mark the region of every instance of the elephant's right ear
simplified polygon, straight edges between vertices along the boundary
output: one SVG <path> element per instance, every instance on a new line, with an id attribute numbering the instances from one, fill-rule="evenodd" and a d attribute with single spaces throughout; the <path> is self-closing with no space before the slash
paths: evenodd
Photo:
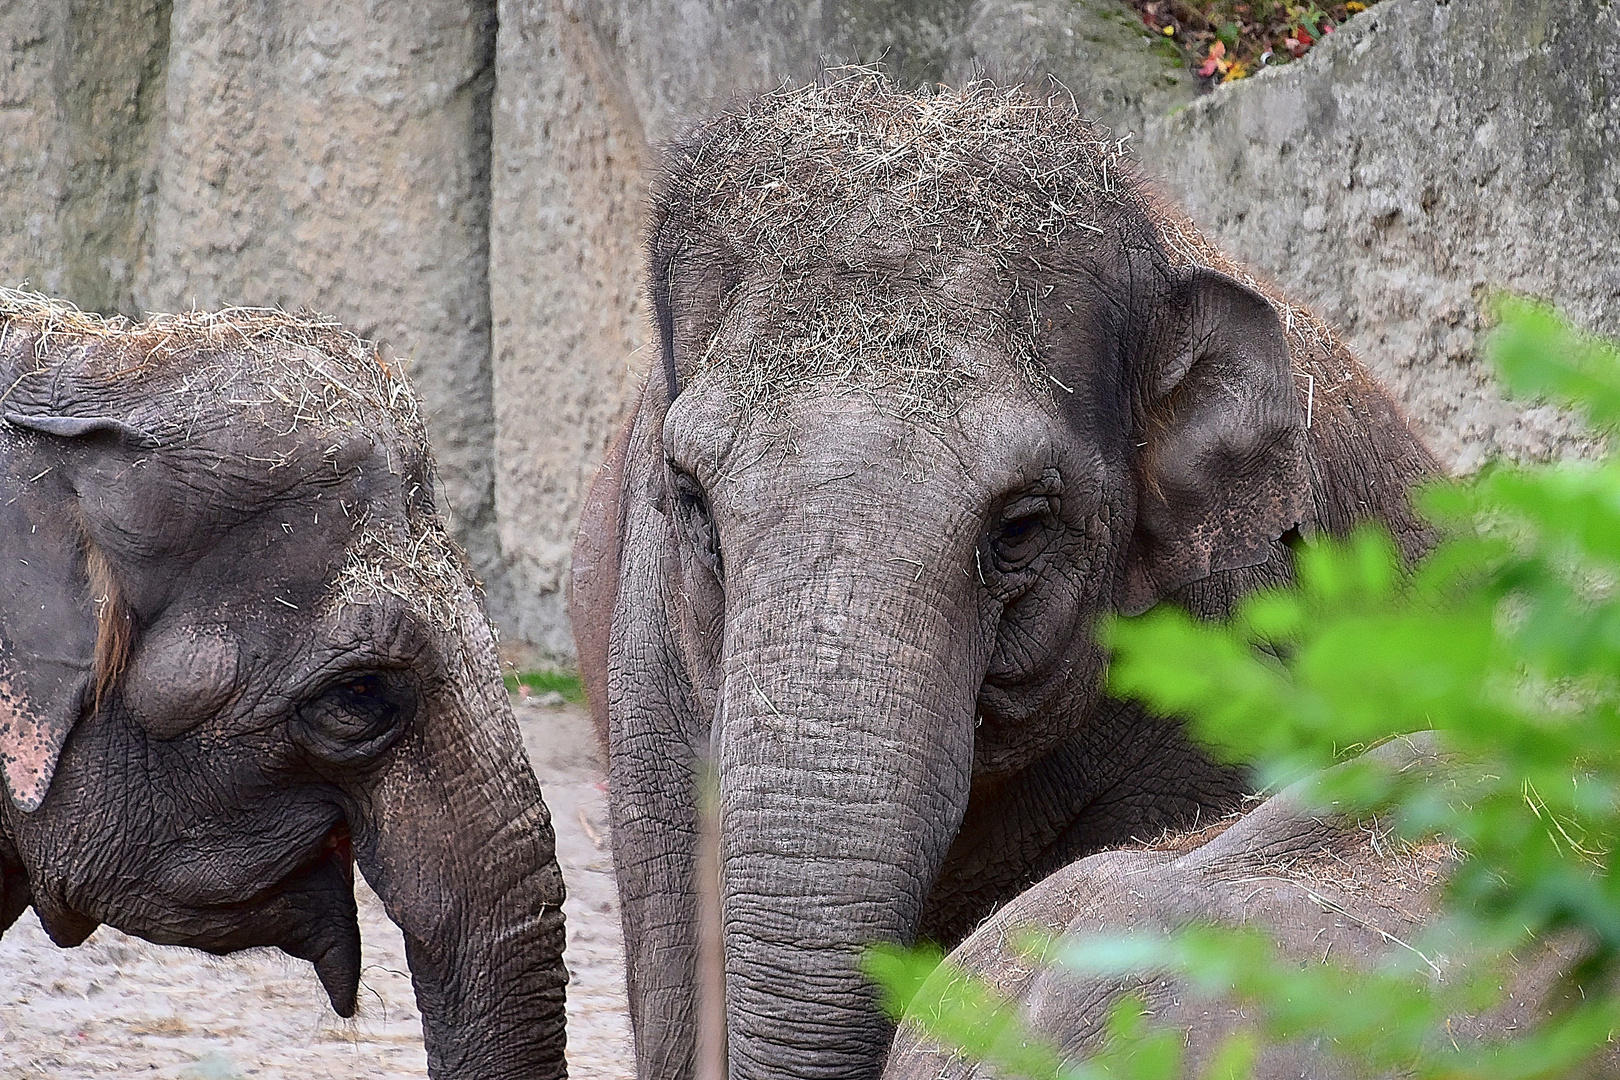
<path id="1" fill-rule="evenodd" d="M 1136 441 L 1137 514 L 1121 609 L 1137 614 L 1179 589 L 1212 574 L 1266 562 L 1275 551 L 1276 541 L 1304 521 L 1311 500 L 1303 418 L 1285 334 L 1272 305 L 1256 291 L 1214 270 L 1193 269 L 1174 284 L 1171 300 L 1155 333 L 1141 392 L 1143 425 Z"/>
<path id="2" fill-rule="evenodd" d="M 119 421 L 96 418 L 5 414 L 14 433 L 4 438 L 3 473 L 10 497 L 0 501 L 0 586 L 7 597 L 0 605 L 0 776 L 13 803 L 26 813 L 37 809 L 45 798 L 63 747 L 74 725 L 119 674 L 133 642 L 134 621 L 108 564 L 86 535 L 70 474 L 76 453 L 95 451 L 79 442 L 102 435 L 143 445 L 145 437 Z M 41 439 L 14 431 L 18 428 L 45 436 Z"/>

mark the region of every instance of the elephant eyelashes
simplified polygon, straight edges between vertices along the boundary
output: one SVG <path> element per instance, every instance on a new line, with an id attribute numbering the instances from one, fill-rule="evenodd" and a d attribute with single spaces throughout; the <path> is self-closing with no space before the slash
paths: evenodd
<path id="1" fill-rule="evenodd" d="M 678 525 L 684 539 L 691 547 L 699 560 L 723 583 L 724 577 L 717 534 L 703 490 L 695 479 L 683 471 L 672 469 L 676 500 L 676 510 Z"/>
<path id="2" fill-rule="evenodd" d="M 416 713 L 415 694 L 396 673 L 369 672 L 352 675 L 332 685 L 297 710 L 297 729 L 300 741 L 316 757 L 338 764 L 361 764 L 377 758 L 397 740 Z"/>

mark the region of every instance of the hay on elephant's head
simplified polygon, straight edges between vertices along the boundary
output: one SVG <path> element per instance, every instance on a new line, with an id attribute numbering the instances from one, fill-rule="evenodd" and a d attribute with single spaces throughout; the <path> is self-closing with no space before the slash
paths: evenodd
<path id="1" fill-rule="evenodd" d="M 115 418 L 152 437 L 157 452 L 188 444 L 198 430 L 247 425 L 264 429 L 264 462 L 272 469 L 286 466 L 312 435 L 334 453 L 347 436 L 366 433 L 401 452 L 389 455 L 389 467 L 400 472 L 413 457 L 422 484 L 432 487 L 435 475 L 420 402 L 399 367 L 384 360 L 375 346 L 330 318 L 312 313 L 245 307 L 151 315 L 141 321 L 89 314 L 65 302 L 20 289 L 0 289 L 0 364 L 11 375 L 0 399 L 0 413 L 19 399 L 70 415 L 89 403 L 100 416 L 110 402 L 127 411 Z M 330 593 L 333 605 L 374 603 L 386 595 L 408 604 L 420 618 L 460 639 L 476 584 L 427 491 L 406 499 L 402 521 L 362 512 L 355 518 L 353 536 Z"/>
<path id="2" fill-rule="evenodd" d="M 747 312 L 733 304 L 706 350 L 685 359 L 684 377 L 718 367 L 746 405 L 758 405 L 807 380 L 879 381 L 918 405 L 944 397 L 967 376 L 957 352 L 980 345 L 1011 359 L 1038 382 L 1043 376 L 1037 352 L 1036 297 L 1028 274 L 1039 270 L 1041 256 L 1077 233 L 1104 234 L 1121 213 L 1139 213 L 1143 205 L 1127 175 L 1124 144 L 1079 115 L 1068 96 L 1041 100 L 982 81 L 932 94 L 901 93 L 873 70 L 837 68 L 816 84 L 769 93 L 699 126 L 670 152 L 659 194 L 658 216 L 676 233 L 716 243 L 749 269 L 752 310 L 769 312 L 762 328 L 751 328 L 746 355 L 728 344 Z M 992 304 L 952 302 L 942 295 L 938 283 L 965 256 L 990 269 L 999 284 Z"/>
<path id="3" fill-rule="evenodd" d="M 1034 387 L 1052 390 L 1040 352 L 1041 306 L 1052 251 L 1078 238 L 1156 248 L 1168 269 L 1212 268 L 1258 290 L 1275 308 L 1296 360 L 1343 351 L 1329 326 L 1224 256 L 1178 211 L 1157 201 L 1141 182 L 1125 143 L 1081 115 L 1066 92 L 1040 97 L 981 81 L 935 93 L 903 94 L 871 68 L 829 70 L 820 82 L 763 95 L 700 125 L 668 152 L 657 196 L 653 272 L 676 276 L 683 243 L 745 266 L 744 285 L 727 297 L 711 336 L 679 357 L 683 382 L 708 369 L 720 373 L 744 410 L 773 407 L 789 390 L 811 383 L 882 385 L 882 404 L 908 414 L 951 409 L 954 391 L 975 375 L 963 352 L 1007 358 Z M 976 261 L 991 277 L 969 303 L 941 288 L 952 268 Z"/>
<path id="4" fill-rule="evenodd" d="M 142 380 L 149 391 L 139 406 L 144 429 L 159 437 L 183 437 L 189 426 L 225 403 L 245 422 L 265 424 L 287 432 L 311 425 L 335 430 L 364 423 L 369 416 L 386 415 L 412 438 L 425 439 L 419 403 L 399 370 L 382 360 L 376 348 L 326 316 L 268 308 L 231 307 L 218 311 L 153 314 L 138 322 L 121 317 L 102 317 L 30 291 L 0 288 L 0 321 L 7 335 L 26 334 L 35 365 L 17 368 L 18 386 L 71 364 L 73 377 L 87 390 Z M 0 350 L 10 356 L 16 343 Z"/>

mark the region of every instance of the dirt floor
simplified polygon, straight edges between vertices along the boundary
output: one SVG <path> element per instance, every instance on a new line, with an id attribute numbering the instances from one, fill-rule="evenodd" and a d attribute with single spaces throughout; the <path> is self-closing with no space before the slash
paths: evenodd
<path id="1" fill-rule="evenodd" d="M 310 966 L 268 949 L 222 959 L 185 949 L 150 945 L 103 926 L 77 950 L 56 949 L 30 911 L 0 939 L 0 1076 L 8 1080 L 77 1080 L 81 1077 L 134 1076 L 181 1080 L 319 1080 L 362 1077 L 389 1080 L 426 1077 L 425 1054 L 400 936 L 369 887 L 358 886 L 364 966 L 359 1016 L 348 1022 L 334 1016 Z M 588 717 L 575 706 L 548 707 L 529 700 L 516 709 L 528 751 L 541 781 L 558 837 L 558 853 L 567 885 L 569 1056 L 572 1078 L 614 1080 L 634 1073 L 625 1001 L 620 923 L 609 854 L 603 783 Z"/>

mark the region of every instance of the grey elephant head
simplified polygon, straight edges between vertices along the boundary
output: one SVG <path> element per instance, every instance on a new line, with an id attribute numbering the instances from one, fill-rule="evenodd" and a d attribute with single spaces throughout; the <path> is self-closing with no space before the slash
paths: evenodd
<path id="1" fill-rule="evenodd" d="M 372 348 L 328 322 L 254 310 L 158 317 L 133 327 L 13 292 L 0 310 L 0 381 L 6 386 L 0 456 L 7 496 L 0 513 L 7 601 L 0 612 L 0 862 L 0 929 L 31 904 L 58 945 L 77 945 L 102 922 L 150 940 L 220 952 L 270 945 L 312 962 L 338 1014 L 354 1015 L 360 958 L 352 875 L 356 861 L 404 933 L 434 1077 L 563 1076 L 562 886 L 549 817 L 523 753 L 475 586 L 433 505 L 434 474 L 414 393 Z"/>
<path id="2" fill-rule="evenodd" d="M 1388 400 L 1313 318 L 1270 299 L 1136 184 L 1121 148 L 1062 104 L 981 86 L 915 98 L 862 75 L 767 97 L 702 126 L 671 151 L 655 202 L 650 279 L 664 358 L 592 498 L 576 552 L 575 605 L 581 656 L 609 734 L 617 851 L 642 1073 L 680 1076 L 693 1068 L 695 775 L 711 759 L 720 790 L 720 880 L 730 1072 L 736 1076 L 873 1076 L 890 1036 L 854 961 L 862 944 L 925 935 L 950 943 L 1025 885 L 1078 855 L 1233 803 L 1246 780 L 1195 750 L 1176 725 L 1106 697 L 1094 625 L 1102 615 L 1173 600 L 1214 615 L 1244 591 L 1288 577 L 1295 538 L 1379 514 L 1416 538 L 1403 490 L 1432 464 Z"/>

